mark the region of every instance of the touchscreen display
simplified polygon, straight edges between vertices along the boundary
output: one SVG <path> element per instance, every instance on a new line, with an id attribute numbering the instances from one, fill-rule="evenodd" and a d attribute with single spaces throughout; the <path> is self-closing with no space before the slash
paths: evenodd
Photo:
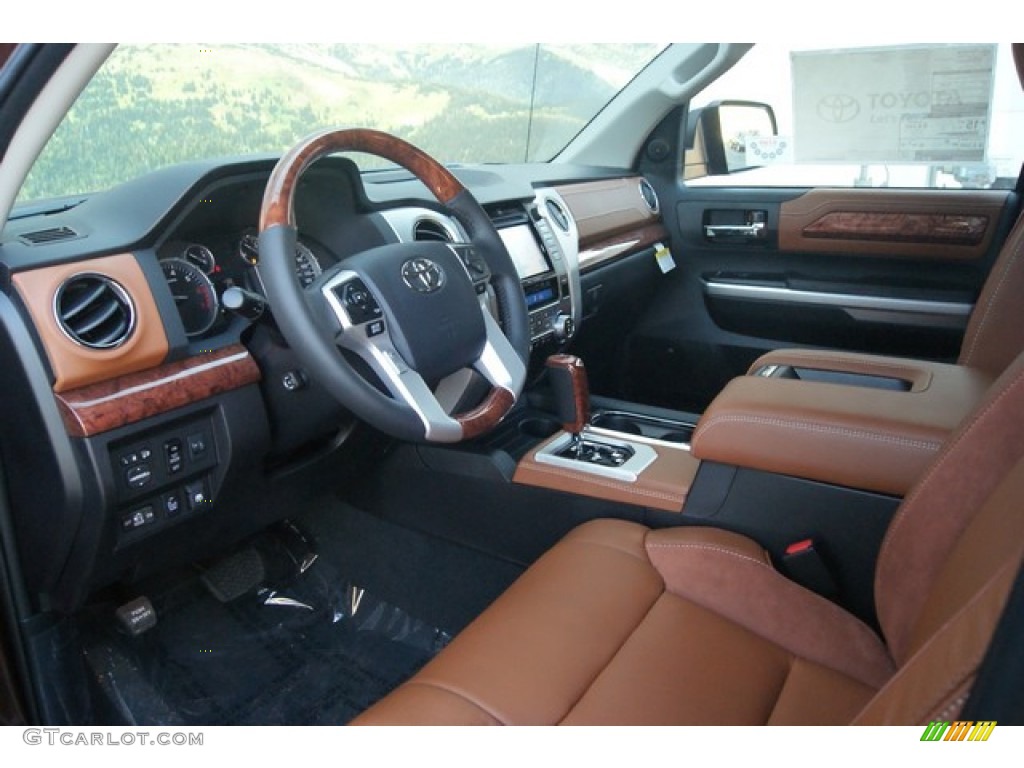
<path id="1" fill-rule="evenodd" d="M 520 278 L 528 278 L 545 272 L 549 269 L 546 259 L 533 236 L 527 224 L 513 227 L 499 229 L 498 232 L 505 244 L 514 263 Z"/>

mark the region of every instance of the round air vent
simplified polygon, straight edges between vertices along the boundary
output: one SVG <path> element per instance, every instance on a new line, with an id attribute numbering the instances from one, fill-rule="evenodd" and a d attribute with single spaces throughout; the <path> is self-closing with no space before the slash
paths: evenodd
<path id="1" fill-rule="evenodd" d="M 130 337 L 135 325 L 135 309 L 129 296 L 120 285 L 108 277 L 92 273 L 75 275 L 67 279 L 58 290 L 54 302 L 55 317 L 60 327 L 71 339 L 82 346 L 94 349 L 110 349 L 118 347 Z"/>
<path id="2" fill-rule="evenodd" d="M 652 185 L 645 179 L 641 179 L 639 186 L 640 193 L 651 213 L 657 214 L 660 209 L 658 197 Z"/>
<path id="3" fill-rule="evenodd" d="M 435 219 L 425 218 L 418 219 L 413 227 L 413 236 L 415 241 L 436 241 L 448 243 L 455 241 L 453 236 L 441 222 Z"/>

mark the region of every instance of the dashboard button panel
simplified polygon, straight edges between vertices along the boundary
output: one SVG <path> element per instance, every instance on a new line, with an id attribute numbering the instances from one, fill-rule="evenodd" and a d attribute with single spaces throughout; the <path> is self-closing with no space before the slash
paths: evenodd
<path id="1" fill-rule="evenodd" d="M 110 446 L 110 460 L 114 473 L 119 535 L 122 544 L 133 542 L 191 515 L 208 512 L 213 508 L 212 475 L 217 466 L 217 452 L 210 418 L 200 418 L 149 434 L 145 438 Z"/>

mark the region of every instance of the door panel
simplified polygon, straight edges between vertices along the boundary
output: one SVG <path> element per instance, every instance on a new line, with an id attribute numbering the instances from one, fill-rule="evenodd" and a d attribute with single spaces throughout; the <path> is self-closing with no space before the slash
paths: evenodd
<path id="1" fill-rule="evenodd" d="M 844 189 L 687 188 L 676 184 L 658 189 L 663 201 L 674 196 L 674 205 L 663 204 L 678 268 L 663 281 L 659 295 L 629 339 L 624 397 L 699 413 L 732 376 L 741 375 L 760 353 L 784 346 L 810 346 L 947 361 L 956 360 L 971 310 L 985 278 L 1010 227 L 1017 200 L 1011 191 Z"/>
<path id="2" fill-rule="evenodd" d="M 25 717 L 18 698 L 12 664 L 4 644 L 4 628 L 0 618 L 0 726 L 15 725 L 24 725 Z"/>
<path id="3" fill-rule="evenodd" d="M 813 189 L 781 205 L 779 228 L 779 247 L 782 252 L 845 253 L 857 256 L 903 257 L 941 262 L 983 260 L 991 245 L 1009 192 L 1003 191 L 966 191 L 859 189 Z"/>

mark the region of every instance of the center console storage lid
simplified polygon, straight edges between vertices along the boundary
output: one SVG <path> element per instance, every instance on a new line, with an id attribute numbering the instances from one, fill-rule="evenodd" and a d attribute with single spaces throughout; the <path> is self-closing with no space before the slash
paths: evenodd
<path id="1" fill-rule="evenodd" d="M 693 436 L 692 451 L 696 458 L 904 497 L 955 427 L 972 410 L 992 381 L 986 374 L 960 366 L 911 361 L 899 361 L 911 383 L 910 390 L 901 391 L 797 379 L 754 376 L 737 377 L 724 388 L 702 417 Z"/>

